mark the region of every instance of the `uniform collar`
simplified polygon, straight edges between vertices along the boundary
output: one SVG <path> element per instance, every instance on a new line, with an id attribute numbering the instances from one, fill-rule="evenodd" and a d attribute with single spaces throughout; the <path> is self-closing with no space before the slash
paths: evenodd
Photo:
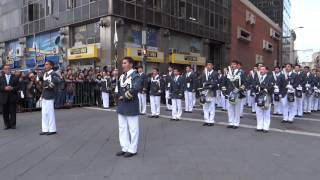
<path id="1" fill-rule="evenodd" d="M 126 71 L 126 77 L 129 77 L 135 70 L 134 69 L 130 69 L 127 73 Z"/>

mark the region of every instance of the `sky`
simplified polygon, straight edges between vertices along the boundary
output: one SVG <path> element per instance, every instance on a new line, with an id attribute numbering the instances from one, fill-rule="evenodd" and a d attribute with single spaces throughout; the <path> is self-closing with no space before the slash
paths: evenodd
<path id="1" fill-rule="evenodd" d="M 301 29 L 296 29 L 297 38 L 295 42 L 295 49 L 300 50 L 313 49 L 313 52 L 308 52 L 298 51 L 299 59 L 300 62 L 311 61 L 311 57 L 312 53 L 320 51 L 320 25 L 319 21 L 320 15 L 320 0 L 291 0 L 292 6 L 291 13 L 291 17 L 292 29 L 302 26 L 305 28 Z"/>

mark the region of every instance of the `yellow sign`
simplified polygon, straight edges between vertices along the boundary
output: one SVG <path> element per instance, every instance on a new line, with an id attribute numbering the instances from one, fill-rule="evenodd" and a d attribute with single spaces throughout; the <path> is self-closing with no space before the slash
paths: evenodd
<path id="1" fill-rule="evenodd" d="M 195 64 L 196 65 L 205 66 L 206 62 L 206 58 L 201 56 L 199 55 L 201 54 L 191 53 L 189 55 L 185 54 L 179 54 L 175 53 L 169 56 L 169 62 L 173 63 L 174 64 L 186 64 L 191 65 Z"/>
<path id="2" fill-rule="evenodd" d="M 96 45 L 95 44 L 91 44 L 84 47 L 74 48 L 69 48 L 68 51 L 68 60 L 72 60 L 89 59 L 98 59 L 99 57 L 98 49 Z"/>
<path id="3" fill-rule="evenodd" d="M 165 53 L 154 50 L 147 50 L 147 62 L 164 63 L 164 54 Z M 143 49 L 139 48 L 126 48 L 125 51 L 125 56 L 129 56 L 133 58 L 136 61 L 142 61 L 143 57 Z"/>

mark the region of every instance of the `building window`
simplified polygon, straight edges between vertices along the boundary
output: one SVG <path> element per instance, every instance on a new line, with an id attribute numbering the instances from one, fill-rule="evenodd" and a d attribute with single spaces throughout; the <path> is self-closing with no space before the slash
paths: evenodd
<path id="1" fill-rule="evenodd" d="M 67 9 L 71 9 L 75 7 L 74 4 L 75 6 L 74 0 L 66 0 L 66 5 Z"/>
<path id="2" fill-rule="evenodd" d="M 263 49 L 269 52 L 272 52 L 273 50 L 273 44 L 265 40 L 263 40 Z"/>
<path id="3" fill-rule="evenodd" d="M 53 5 L 52 0 L 46 0 L 46 16 L 53 14 Z"/>
<path id="4" fill-rule="evenodd" d="M 186 4 L 185 0 L 180 0 L 179 3 L 179 18 L 185 18 L 186 16 Z"/>
<path id="5" fill-rule="evenodd" d="M 28 5 L 28 21 L 32 21 L 40 19 L 39 18 L 39 4 L 37 3 L 32 3 Z"/>

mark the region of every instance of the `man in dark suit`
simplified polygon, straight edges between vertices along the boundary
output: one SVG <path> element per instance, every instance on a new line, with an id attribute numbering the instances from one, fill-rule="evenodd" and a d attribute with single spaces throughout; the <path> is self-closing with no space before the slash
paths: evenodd
<path id="1" fill-rule="evenodd" d="M 179 121 L 181 117 L 182 113 L 182 109 L 181 105 L 183 97 L 184 86 L 183 85 L 183 80 L 178 69 L 174 69 L 174 76 L 171 80 L 170 93 L 170 97 L 172 101 L 172 118 L 171 120 L 175 121 Z"/>
<path id="2" fill-rule="evenodd" d="M 19 81 L 15 76 L 11 74 L 11 70 L 10 65 L 4 65 L 3 68 L 4 75 L 0 77 L 0 103 L 2 106 L 3 110 L 4 128 L 5 130 L 12 129 L 16 129 L 16 104 L 18 99 Z"/>

